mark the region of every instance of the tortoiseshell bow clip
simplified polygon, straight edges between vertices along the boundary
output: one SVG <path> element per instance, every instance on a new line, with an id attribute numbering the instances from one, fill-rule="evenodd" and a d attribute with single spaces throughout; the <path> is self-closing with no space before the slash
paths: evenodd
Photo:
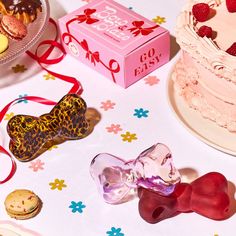
<path id="1" fill-rule="evenodd" d="M 141 187 L 155 191 L 164 196 L 171 194 L 174 191 L 176 184 L 180 182 L 180 175 L 177 169 L 174 167 L 172 157 L 169 148 L 163 144 L 157 143 L 140 154 L 137 159 L 126 162 L 122 159 L 106 153 L 99 154 L 91 161 L 90 172 L 97 185 L 99 192 L 107 203 L 114 204 L 122 203 L 130 200 L 136 196 L 138 187 Z"/>
<path id="2" fill-rule="evenodd" d="M 41 154 L 53 145 L 61 143 L 67 140 L 80 139 L 85 137 L 91 132 L 90 121 L 85 115 L 87 108 L 85 101 L 77 94 L 68 94 L 63 97 L 54 107 L 50 112 L 51 113 L 44 114 L 38 117 L 26 115 L 17 115 L 11 118 L 7 126 L 7 131 L 10 137 L 9 149 L 18 160 L 23 162 L 32 160 Z"/>

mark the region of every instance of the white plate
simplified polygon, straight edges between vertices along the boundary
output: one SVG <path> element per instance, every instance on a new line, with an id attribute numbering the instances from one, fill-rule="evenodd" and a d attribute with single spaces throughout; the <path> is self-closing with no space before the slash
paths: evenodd
<path id="1" fill-rule="evenodd" d="M 34 45 L 39 39 L 42 35 L 48 25 L 49 15 L 50 10 L 49 9 L 49 5 L 48 0 L 41 0 L 42 6 L 42 12 L 39 13 L 36 20 L 32 23 L 31 23 L 27 26 L 28 30 L 28 34 L 27 35 L 24 39 L 20 41 L 16 41 L 10 40 L 9 45 L 9 47 L 6 52 L 5 52 L 1 55 L 0 56 L 0 65 L 3 64 L 7 63 L 17 58 L 18 57 Z"/>
<path id="2" fill-rule="evenodd" d="M 172 70 L 168 79 L 167 90 L 169 103 L 174 113 L 178 119 L 184 126 L 186 128 L 194 135 L 202 141 L 211 146 L 219 150 L 232 155 L 236 156 L 236 133 L 232 133 L 225 129 L 217 125 L 216 123 L 202 117 L 198 112 L 193 109 L 189 108 L 182 98 L 182 97 L 177 94 L 174 89 L 174 83 L 172 79 Z"/>

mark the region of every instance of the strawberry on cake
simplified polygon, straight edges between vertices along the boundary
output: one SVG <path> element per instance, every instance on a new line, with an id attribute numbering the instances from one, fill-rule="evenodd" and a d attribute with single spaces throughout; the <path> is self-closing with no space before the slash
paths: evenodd
<path id="1" fill-rule="evenodd" d="M 226 128 L 231 132 L 236 132 L 236 29 L 235 25 L 236 21 L 236 0 L 190 0 L 186 5 L 177 20 L 176 35 L 177 41 L 181 48 L 182 52 L 181 57 L 175 66 L 172 74 L 172 78 L 174 82 L 174 88 L 190 107 L 200 112 L 203 117 L 215 122 L 220 126 Z"/>

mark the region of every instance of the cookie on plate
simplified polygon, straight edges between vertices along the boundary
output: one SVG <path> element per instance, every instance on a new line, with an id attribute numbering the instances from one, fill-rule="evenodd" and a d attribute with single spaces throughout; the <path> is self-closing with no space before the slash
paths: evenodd
<path id="1" fill-rule="evenodd" d="M 5 208 L 9 216 L 16 219 L 22 220 L 31 218 L 38 214 L 40 210 L 42 205 L 41 201 L 37 195 L 31 191 L 24 189 L 19 189 L 12 192 L 6 197 L 5 202 Z"/>
<path id="2" fill-rule="evenodd" d="M 13 16 L 4 15 L 0 23 L 0 32 L 11 39 L 16 40 L 22 40 L 27 34 L 27 27 L 20 21 Z"/>

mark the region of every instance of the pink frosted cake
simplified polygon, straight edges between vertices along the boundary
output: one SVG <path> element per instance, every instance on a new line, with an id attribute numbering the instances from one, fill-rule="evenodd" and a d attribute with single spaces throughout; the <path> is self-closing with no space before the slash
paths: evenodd
<path id="1" fill-rule="evenodd" d="M 181 58 L 175 66 L 172 76 L 175 90 L 186 102 L 190 107 L 200 112 L 203 117 L 213 121 L 232 132 L 236 132 L 236 40 L 236 0 L 192 0 L 187 3 L 177 20 L 176 39 L 182 50 Z"/>

